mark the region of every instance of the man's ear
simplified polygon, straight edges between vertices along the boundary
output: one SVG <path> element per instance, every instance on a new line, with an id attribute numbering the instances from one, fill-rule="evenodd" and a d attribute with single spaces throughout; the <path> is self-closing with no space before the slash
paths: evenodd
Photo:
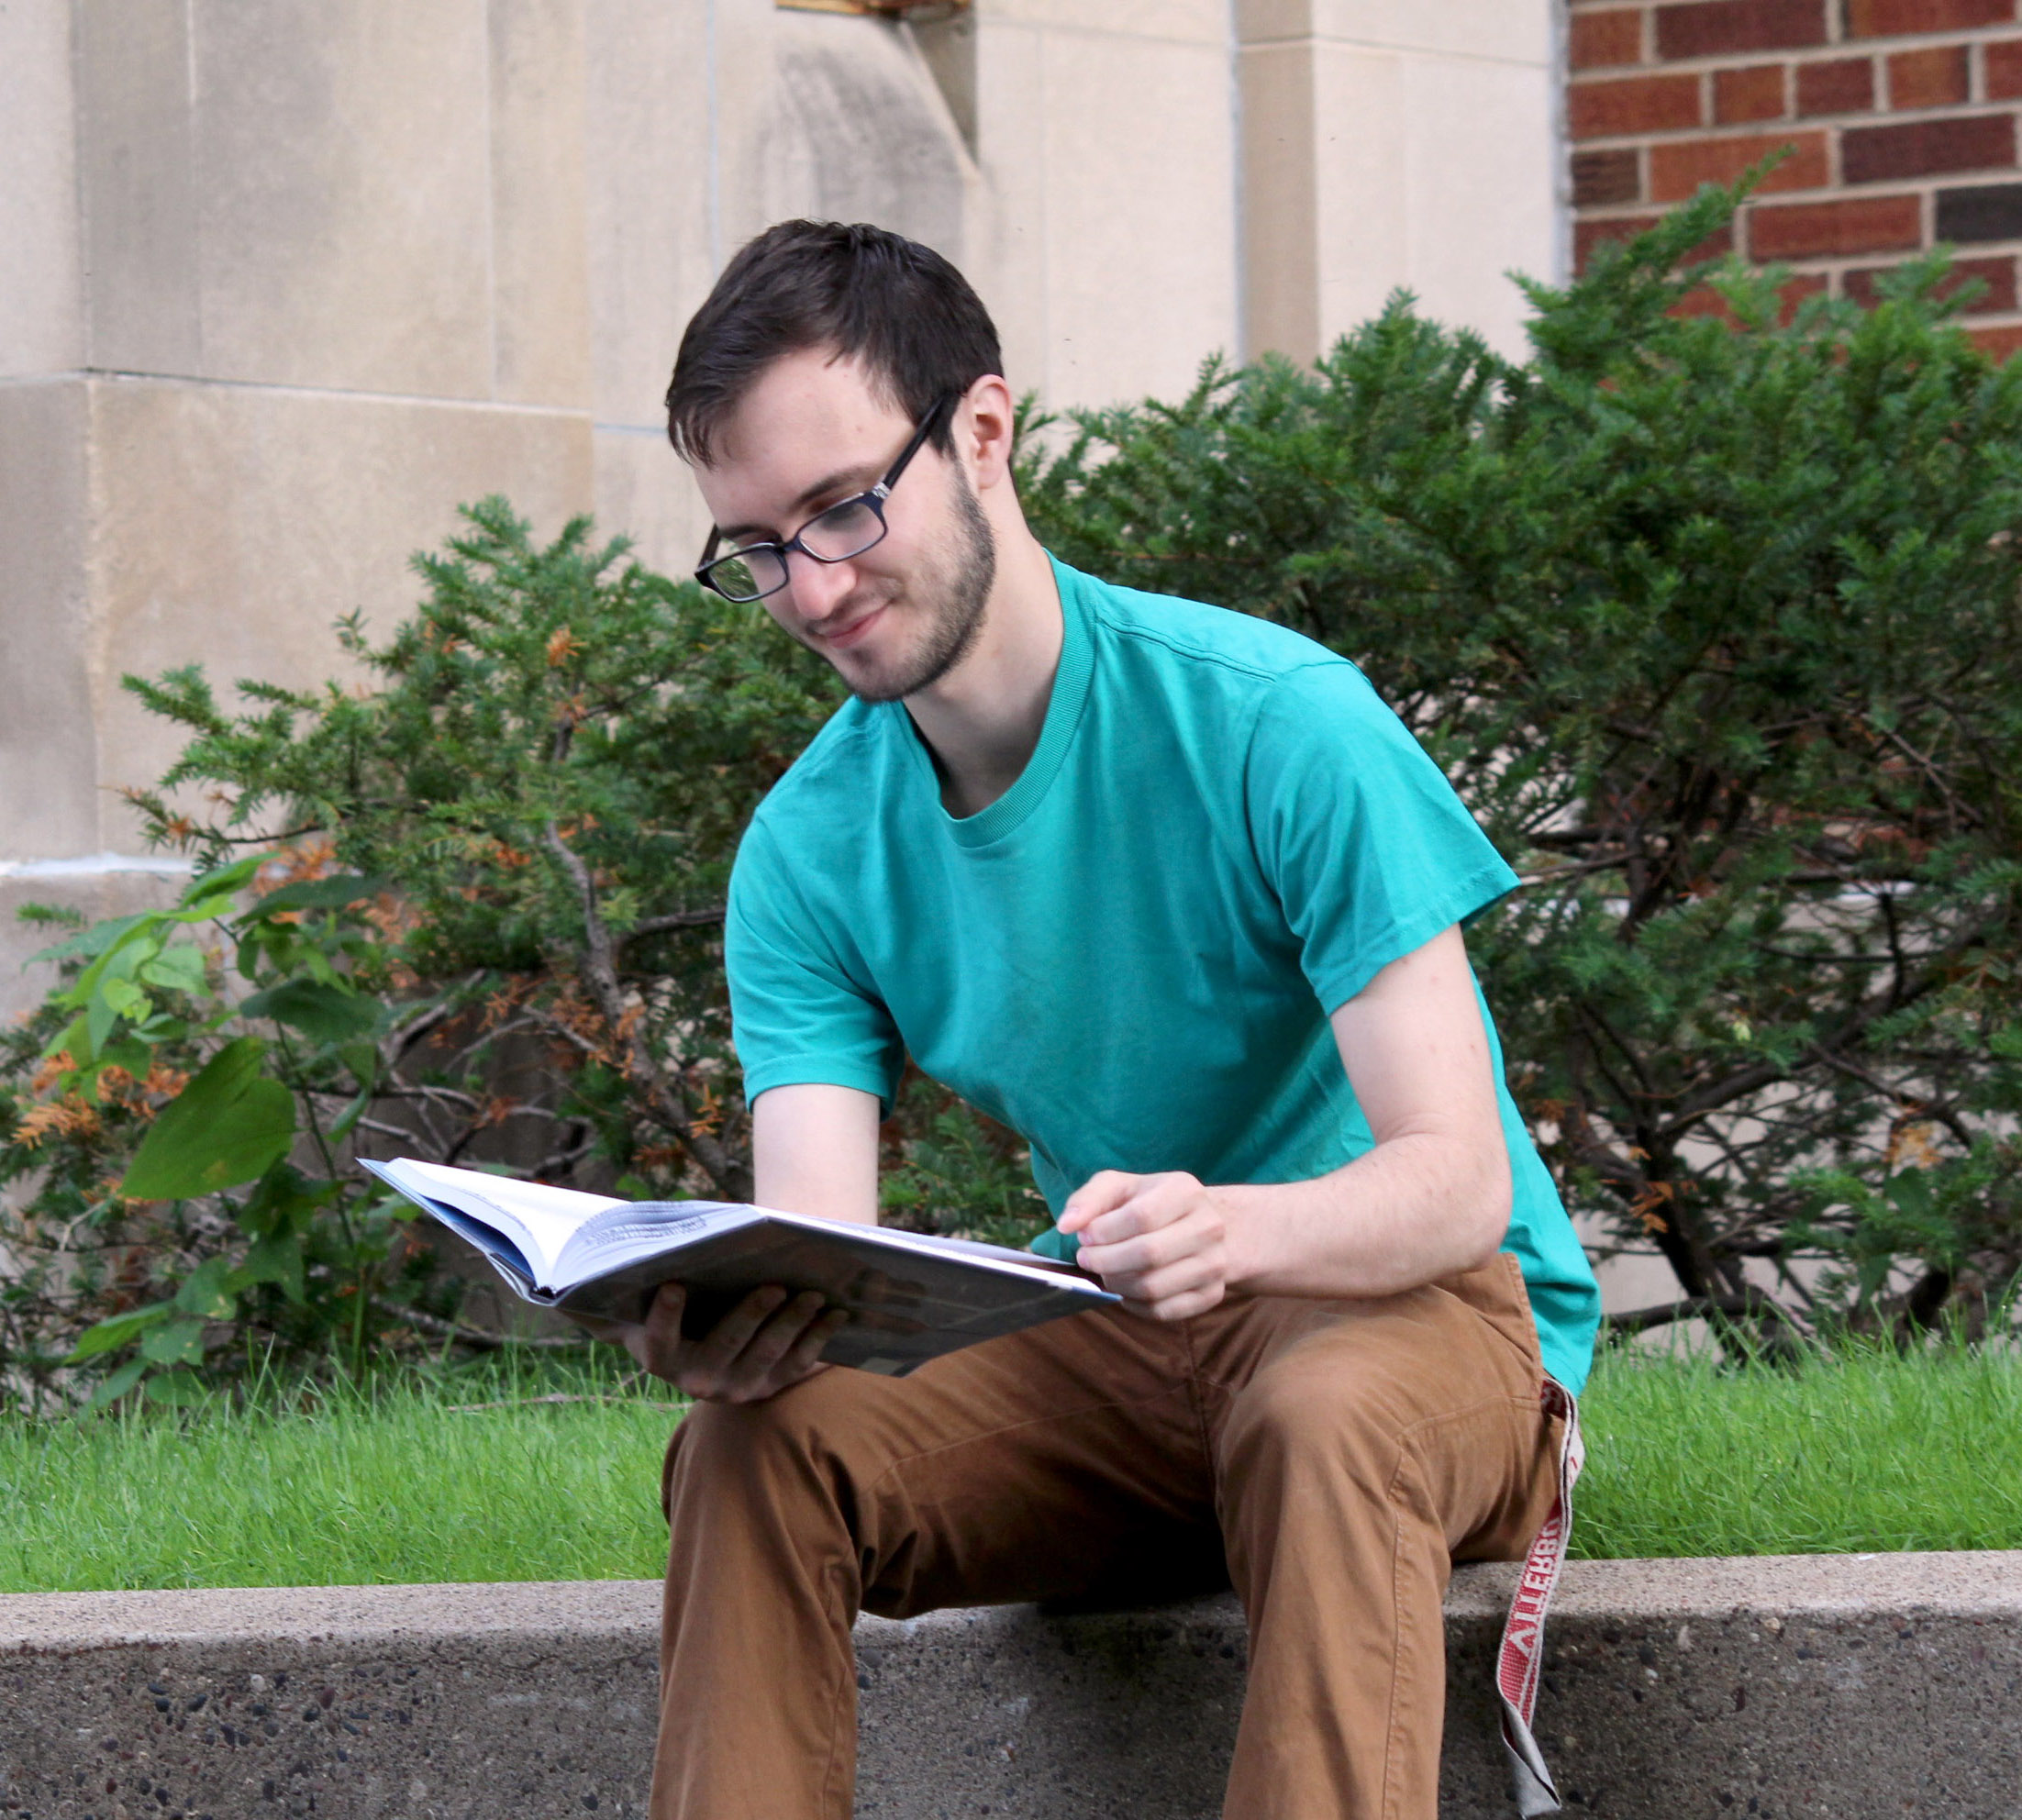
<path id="1" fill-rule="evenodd" d="M 999 375 L 987 375 L 972 383 L 957 411 L 954 427 L 956 452 L 968 466 L 977 493 L 1009 482 L 1015 424 L 1015 405 L 1006 381 Z"/>

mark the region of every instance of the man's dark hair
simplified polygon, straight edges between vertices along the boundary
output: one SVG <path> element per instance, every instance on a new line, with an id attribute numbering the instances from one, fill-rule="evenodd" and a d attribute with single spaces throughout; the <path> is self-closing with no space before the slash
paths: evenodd
<path id="1" fill-rule="evenodd" d="M 998 335 L 980 298 L 957 269 L 931 249 L 871 225 L 788 220 L 767 229 L 736 253 L 684 332 L 666 398 L 669 438 L 676 451 L 692 463 L 709 464 L 722 427 L 764 369 L 781 356 L 823 346 L 861 361 L 877 387 L 917 421 L 943 394 L 964 392 L 978 377 L 1003 372 Z M 931 440 L 944 453 L 951 445 L 951 425 L 944 416 Z"/>

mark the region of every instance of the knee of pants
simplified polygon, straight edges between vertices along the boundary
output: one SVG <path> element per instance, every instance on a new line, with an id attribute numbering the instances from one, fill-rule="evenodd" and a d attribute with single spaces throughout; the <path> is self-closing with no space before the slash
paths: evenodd
<path id="1" fill-rule="evenodd" d="M 856 1371 L 827 1371 L 763 1401 L 745 1404 L 697 1403 L 686 1413 L 669 1443 L 662 1471 L 662 1511 L 671 1516 L 678 1483 L 691 1477 L 716 1496 L 789 1484 L 834 1484 L 839 1470 L 846 1472 L 861 1430 L 861 1407 L 867 1391 L 873 1393 L 883 1382 Z"/>
<path id="2" fill-rule="evenodd" d="M 1225 1482 L 1233 1488 L 1267 1480 L 1284 1482 L 1332 1482 L 1382 1497 L 1394 1474 L 1400 1452 L 1400 1423 L 1383 1399 L 1323 1364 L 1291 1359 L 1279 1361 L 1258 1374 L 1235 1399 L 1224 1427 L 1221 1448 Z"/>

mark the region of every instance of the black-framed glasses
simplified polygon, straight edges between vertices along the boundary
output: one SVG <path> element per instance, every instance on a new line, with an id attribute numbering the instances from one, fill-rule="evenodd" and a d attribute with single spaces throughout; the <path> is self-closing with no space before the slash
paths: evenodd
<path id="1" fill-rule="evenodd" d="M 881 480 L 869 490 L 843 500 L 817 514 L 784 541 L 759 541 L 717 556 L 722 532 L 713 531 L 694 578 L 733 603 L 755 602 L 784 587 L 789 578 L 787 553 L 794 549 L 821 563 L 846 561 L 878 544 L 887 534 L 883 504 L 902 474 L 960 395 L 950 392 L 936 401 L 920 419 L 910 438 Z"/>

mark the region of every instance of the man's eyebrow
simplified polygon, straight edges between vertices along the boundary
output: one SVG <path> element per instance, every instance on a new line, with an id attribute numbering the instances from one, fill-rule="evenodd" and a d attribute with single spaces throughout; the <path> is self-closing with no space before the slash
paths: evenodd
<path id="1" fill-rule="evenodd" d="M 826 475 L 803 490 L 791 505 L 795 513 L 808 509 L 817 500 L 829 494 L 839 492 L 853 481 L 873 472 L 869 464 L 859 464 Z M 718 527 L 720 537 L 727 541 L 735 541 L 758 534 L 770 538 L 777 535 L 775 527 L 764 524 L 747 523 Z"/>

